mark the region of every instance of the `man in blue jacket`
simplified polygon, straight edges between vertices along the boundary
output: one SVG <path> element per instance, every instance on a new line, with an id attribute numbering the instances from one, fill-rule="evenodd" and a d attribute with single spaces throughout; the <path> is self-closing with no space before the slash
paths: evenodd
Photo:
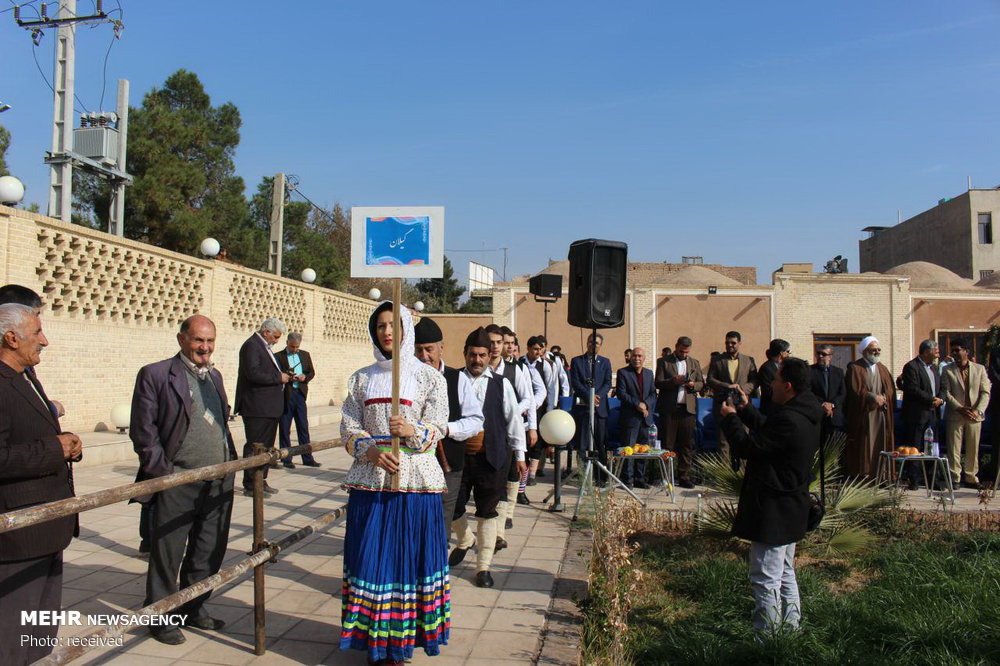
<path id="1" fill-rule="evenodd" d="M 810 508 L 809 485 L 812 479 L 812 465 L 819 445 L 821 422 L 825 412 L 810 389 L 810 367 L 804 360 L 788 356 L 781 364 L 771 382 L 772 406 L 770 414 L 766 416 L 753 407 L 741 389 L 741 403 L 735 407 L 731 399 L 721 406 L 722 424 L 735 456 L 746 460 L 746 469 L 732 534 L 751 542 L 750 561 L 750 580 L 755 602 L 752 622 L 755 632 L 768 633 L 784 629 L 798 629 L 801 617 L 801 605 L 793 563 L 796 543 L 805 536 Z M 749 433 L 743 429 L 741 422 L 749 428 Z"/>
<path id="2" fill-rule="evenodd" d="M 608 415 L 608 394 L 611 388 L 611 365 L 609 359 L 598 354 L 603 341 L 603 335 L 596 333 L 587 337 L 587 353 L 572 358 L 570 370 L 570 383 L 575 399 L 573 413 L 576 421 L 582 461 L 582 451 L 587 450 L 590 441 L 589 418 L 589 404 L 591 384 L 594 389 L 594 429 L 592 450 L 597 453 L 602 464 L 607 465 L 606 444 L 606 427 Z M 592 375 L 591 368 L 592 360 L 594 366 Z M 568 463 L 567 470 L 571 467 Z"/>

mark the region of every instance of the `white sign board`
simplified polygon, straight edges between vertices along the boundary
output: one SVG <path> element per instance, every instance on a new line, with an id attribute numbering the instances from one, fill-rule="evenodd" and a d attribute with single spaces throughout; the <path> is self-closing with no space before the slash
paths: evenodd
<path id="1" fill-rule="evenodd" d="M 376 278 L 438 278 L 443 276 L 444 247 L 444 207 L 351 207 L 352 242 L 351 255 L 351 277 Z"/>
<path id="2" fill-rule="evenodd" d="M 493 289 L 495 276 L 495 272 L 493 268 L 470 260 L 468 265 L 469 283 L 469 292 L 481 290 L 489 290 Z"/>

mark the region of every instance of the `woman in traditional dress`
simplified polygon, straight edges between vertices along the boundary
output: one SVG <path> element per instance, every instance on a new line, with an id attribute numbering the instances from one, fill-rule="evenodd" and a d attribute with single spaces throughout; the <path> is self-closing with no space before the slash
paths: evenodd
<path id="1" fill-rule="evenodd" d="M 446 489 L 443 473 L 434 452 L 442 436 L 448 420 L 447 386 L 441 373 L 418 361 L 414 354 L 414 329 L 409 310 L 401 307 L 400 374 L 400 416 L 391 417 L 392 356 L 392 302 L 382 302 L 370 316 L 369 327 L 376 362 L 354 373 L 349 380 L 340 429 L 345 448 L 355 457 L 346 479 L 349 495 L 344 561 L 341 648 L 366 650 L 369 664 L 400 664 L 411 657 L 415 647 L 422 647 L 428 656 L 438 655 L 440 646 L 447 644 L 450 627 L 450 586 L 447 560 L 448 552 L 440 495 Z M 391 452 L 391 435 L 400 436 L 400 454 L 398 460 Z M 399 491 L 392 491 L 392 474 L 399 476 Z"/>

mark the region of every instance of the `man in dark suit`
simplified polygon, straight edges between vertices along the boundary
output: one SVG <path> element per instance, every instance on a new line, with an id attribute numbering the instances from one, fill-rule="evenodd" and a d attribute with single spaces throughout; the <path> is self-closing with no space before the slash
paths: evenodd
<path id="1" fill-rule="evenodd" d="M 677 452 L 677 486 L 691 490 L 695 486 L 689 477 L 693 461 L 694 434 L 697 422 L 697 393 L 703 388 L 705 380 L 699 361 L 690 356 L 691 338 L 683 336 L 677 339 L 673 353 L 658 360 L 654 383 L 659 392 L 656 404 L 660 421 L 663 425 L 662 438 L 665 449 Z"/>
<path id="2" fill-rule="evenodd" d="M 140 460 L 138 481 L 165 476 L 178 471 L 203 467 L 236 459 L 236 451 L 228 426 L 229 406 L 221 374 L 211 365 L 216 333 L 214 322 L 201 315 L 194 315 L 183 322 L 177 337 L 181 352 L 171 358 L 142 367 L 137 376 L 132 402 L 129 434 Z M 151 504 L 150 556 L 144 605 L 149 605 L 218 572 L 225 556 L 233 501 L 233 475 L 222 478 L 190 483 L 136 499 Z M 203 606 L 210 594 L 206 593 L 177 609 L 187 625 L 207 630 L 220 630 L 225 623 L 208 615 Z M 177 645 L 186 640 L 176 625 L 150 626 L 152 636 L 164 644 Z"/>
<path id="3" fill-rule="evenodd" d="M 751 542 L 750 557 L 750 580 L 755 600 L 752 622 L 754 631 L 761 635 L 771 635 L 783 629 L 797 630 L 801 616 L 801 607 L 794 567 L 795 543 L 805 537 L 810 506 L 808 490 L 812 477 L 812 464 L 818 447 L 823 410 L 809 388 L 811 371 L 805 360 L 790 357 L 783 360 L 772 383 L 772 413 L 767 417 L 754 408 L 743 394 L 739 410 L 729 401 L 722 406 L 723 427 L 737 456 L 746 460 L 746 471 L 733 528 L 733 535 Z"/>
<path id="4" fill-rule="evenodd" d="M 811 391 L 818 398 L 825 413 L 822 425 L 821 441 L 825 442 L 833 430 L 843 430 L 844 424 L 844 415 L 843 411 L 846 394 L 846 387 L 843 370 L 832 364 L 833 350 L 831 345 L 826 344 L 818 347 L 816 353 L 817 362 L 811 366 Z"/>
<path id="5" fill-rule="evenodd" d="M 638 443 L 648 444 L 648 430 L 654 423 L 654 416 L 656 401 L 654 375 L 652 371 L 643 367 L 645 356 L 643 348 L 637 347 L 631 350 L 628 366 L 618 369 L 616 377 L 616 393 L 621 403 L 621 408 L 619 422 L 620 442 L 624 447 Z M 622 480 L 626 485 L 642 488 L 648 487 L 645 481 L 645 462 L 625 460 Z"/>
<path id="6" fill-rule="evenodd" d="M 82 441 L 73 433 L 62 433 L 45 392 L 34 373 L 26 371 L 39 363 L 41 350 L 48 345 L 40 319 L 30 306 L 10 303 L 0 306 L 0 468 L 0 513 L 74 496 L 69 461 L 79 460 L 82 455 Z M 0 534 L 0 664 L 28 664 L 51 653 L 59 626 L 22 625 L 21 611 L 61 611 L 62 587 L 62 552 L 78 532 L 77 515 L 72 515 Z M 32 641 L 22 642 L 22 635 L 30 636 Z"/>
<path id="7" fill-rule="evenodd" d="M 271 348 L 286 331 L 285 325 L 277 318 L 268 318 L 261 325 L 260 329 L 249 337 L 243 344 L 239 353 L 239 364 L 234 413 L 241 415 L 244 425 L 246 441 L 242 457 L 253 456 L 253 443 L 262 443 L 267 450 L 273 448 L 280 418 L 284 412 L 285 398 L 284 387 L 292 378 L 282 371 Z M 244 472 L 243 481 L 244 495 L 252 496 L 253 471 L 249 469 Z M 264 467 L 264 491 L 270 496 L 278 491 L 266 482 L 268 470 Z"/>
<path id="8" fill-rule="evenodd" d="M 747 395 L 752 394 L 757 378 L 757 366 L 754 358 L 740 352 L 742 338 L 739 331 L 728 331 L 725 336 L 725 352 L 713 358 L 709 365 L 706 381 L 713 394 L 713 415 L 716 424 L 720 424 L 720 408 L 732 390 L 739 388 Z M 731 459 L 728 441 L 721 428 L 718 428 L 719 452 L 725 459 Z"/>
<path id="9" fill-rule="evenodd" d="M 904 365 L 901 377 L 903 394 L 901 413 L 903 424 L 903 430 L 897 443 L 904 445 L 917 447 L 923 451 L 923 435 L 928 427 L 936 429 L 938 418 L 938 410 L 944 403 L 941 378 L 937 363 L 939 356 L 939 345 L 933 340 L 928 339 L 921 342 L 918 349 L 918 356 Z M 908 483 L 910 490 L 918 488 L 918 470 L 910 464 Z"/>
<path id="10" fill-rule="evenodd" d="M 302 337 L 301 333 L 293 332 L 288 334 L 286 341 L 286 348 L 275 354 L 281 371 L 293 378 L 285 386 L 285 408 L 279 424 L 279 444 L 281 448 L 291 447 L 290 436 L 291 423 L 294 419 L 298 445 L 309 444 L 311 440 L 309 435 L 307 409 L 308 384 L 316 376 L 309 352 L 300 349 Z M 321 467 L 310 452 L 302 455 L 302 464 L 311 467 Z M 295 466 L 290 455 L 282 460 L 283 467 L 294 469 Z"/>
<path id="11" fill-rule="evenodd" d="M 589 410 L 590 388 L 594 387 L 594 422 L 593 445 L 590 449 L 599 455 L 599 460 L 606 466 L 608 462 L 606 452 L 606 426 L 608 415 L 608 397 L 611 387 L 611 367 L 609 359 L 598 354 L 603 343 L 603 336 L 598 333 L 589 335 L 587 339 L 587 353 L 572 358 L 570 366 L 570 382 L 574 397 L 573 415 L 576 421 L 582 461 L 583 457 L 582 452 L 587 449 L 590 442 Z M 591 375 L 591 361 L 595 364 Z M 599 474 L 594 478 L 600 478 L 604 474 Z"/>

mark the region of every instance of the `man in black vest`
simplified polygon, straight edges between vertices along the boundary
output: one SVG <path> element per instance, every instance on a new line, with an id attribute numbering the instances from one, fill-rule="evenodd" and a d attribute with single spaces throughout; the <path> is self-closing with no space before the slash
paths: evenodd
<path id="1" fill-rule="evenodd" d="M 449 405 L 448 422 L 442 444 L 438 449 L 438 458 L 444 472 L 447 490 L 442 496 L 446 532 L 449 536 L 463 473 L 466 452 L 465 441 L 483 430 L 483 418 L 482 407 L 474 392 L 469 376 L 457 369 L 445 366 L 442 359 L 443 351 L 443 334 L 438 324 L 428 317 L 422 317 L 414 328 L 415 354 L 420 361 L 443 373 L 447 386 Z"/>
<path id="2" fill-rule="evenodd" d="M 456 506 L 454 523 L 458 544 L 449 557 L 449 565 L 454 567 L 463 561 L 469 549 L 478 541 L 475 584 L 480 587 L 492 587 L 494 582 L 489 570 L 495 549 L 497 536 L 498 505 L 505 495 L 506 479 L 512 450 L 519 473 L 527 469 L 524 460 L 526 449 L 524 427 L 514 390 L 507 379 L 489 369 L 490 337 L 482 327 L 471 333 L 465 342 L 464 351 L 466 362 L 464 373 L 471 380 L 474 392 L 481 402 L 484 419 L 484 430 L 466 440 L 466 457 Z M 476 505 L 477 530 L 474 537 L 465 514 L 465 507 L 471 495 Z"/>

